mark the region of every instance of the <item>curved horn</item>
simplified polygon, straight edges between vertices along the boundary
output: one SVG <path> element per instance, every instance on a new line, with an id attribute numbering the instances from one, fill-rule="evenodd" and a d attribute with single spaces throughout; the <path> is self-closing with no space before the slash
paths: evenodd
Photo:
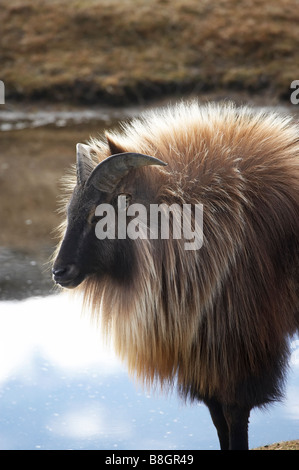
<path id="1" fill-rule="evenodd" d="M 135 153 L 126 152 L 124 153 L 113 155 L 100 162 L 88 178 L 87 185 L 92 185 L 97 189 L 101 191 L 110 193 L 125 175 L 127 175 L 131 169 L 137 168 L 150 165 L 160 165 L 165 166 L 167 164 L 157 158 L 151 156 Z"/>

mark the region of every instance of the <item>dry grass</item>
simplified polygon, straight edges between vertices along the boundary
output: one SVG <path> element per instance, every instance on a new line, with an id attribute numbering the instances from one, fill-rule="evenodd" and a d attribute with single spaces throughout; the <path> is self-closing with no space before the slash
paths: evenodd
<path id="1" fill-rule="evenodd" d="M 299 450 L 299 440 L 293 440 L 291 441 L 287 441 L 279 442 L 274 444 L 268 445 L 254 449 L 255 450 Z"/>
<path id="2" fill-rule="evenodd" d="M 57 101 L 91 102 L 96 101 L 120 104 L 159 96 L 164 93 L 225 89 L 267 93 L 288 99 L 291 80 L 298 79 L 299 13 L 297 0 L 281 0 L 275 3 L 264 0 L 113 0 L 62 0 L 58 1 L 40 0 L 2 0 L 0 12 L 1 34 L 0 44 L 1 78 L 6 83 L 6 95 L 15 98 L 50 98 Z"/>

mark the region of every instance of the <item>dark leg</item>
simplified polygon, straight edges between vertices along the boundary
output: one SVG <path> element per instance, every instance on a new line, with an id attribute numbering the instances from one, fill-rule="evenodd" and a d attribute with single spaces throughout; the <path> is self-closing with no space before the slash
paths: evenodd
<path id="1" fill-rule="evenodd" d="M 216 399 L 210 398 L 212 399 L 205 400 L 206 405 L 208 406 L 213 423 L 217 430 L 221 450 L 229 450 L 229 431 L 226 420 L 223 413 L 222 406 Z"/>
<path id="2" fill-rule="evenodd" d="M 248 425 L 250 410 L 233 405 L 223 405 L 223 411 L 229 430 L 229 450 L 248 450 Z"/>

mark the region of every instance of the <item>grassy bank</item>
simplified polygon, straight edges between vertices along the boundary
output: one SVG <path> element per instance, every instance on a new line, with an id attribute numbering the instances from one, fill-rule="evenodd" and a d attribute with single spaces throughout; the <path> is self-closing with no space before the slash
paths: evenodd
<path id="1" fill-rule="evenodd" d="M 276 443 L 269 445 L 267 445 L 253 450 L 299 450 L 299 440 L 293 440 L 291 441 L 285 441 Z"/>
<path id="2" fill-rule="evenodd" d="M 289 99 L 291 81 L 299 78 L 298 58 L 299 44 L 299 12 L 296 0 L 281 0 L 277 3 L 264 0 L 85 0 L 35 0 L 2 0 L 0 12 L 1 35 L 0 44 L 0 77 L 6 84 L 6 99 L 48 99 L 53 101 L 122 104 L 154 98 L 167 94 L 221 90 L 244 90 L 254 93 L 260 93 L 280 99 Z"/>

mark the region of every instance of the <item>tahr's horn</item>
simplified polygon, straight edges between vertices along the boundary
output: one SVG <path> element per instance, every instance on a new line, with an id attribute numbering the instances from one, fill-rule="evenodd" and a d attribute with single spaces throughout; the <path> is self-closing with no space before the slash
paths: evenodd
<path id="1" fill-rule="evenodd" d="M 150 165 L 160 165 L 164 166 L 168 164 L 154 157 L 137 153 L 126 152 L 124 153 L 113 155 L 105 159 L 94 168 L 87 181 L 86 185 L 92 185 L 97 189 L 104 192 L 112 192 L 121 179 L 128 174 L 130 170 Z"/>

